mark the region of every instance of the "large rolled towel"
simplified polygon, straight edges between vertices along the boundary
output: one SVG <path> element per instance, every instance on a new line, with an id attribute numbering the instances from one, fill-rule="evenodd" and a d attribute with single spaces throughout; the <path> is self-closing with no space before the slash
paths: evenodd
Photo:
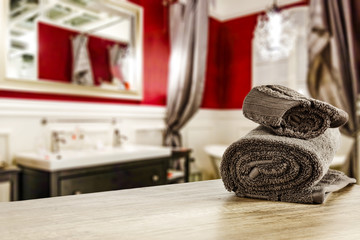
<path id="1" fill-rule="evenodd" d="M 227 190 L 236 192 L 236 196 L 256 198 L 278 201 L 305 203 L 323 203 L 329 193 L 340 189 L 350 183 L 354 183 L 356 180 L 348 177 L 341 172 L 328 169 L 340 142 L 340 134 L 338 129 L 329 129 L 323 134 L 316 138 L 307 140 L 274 135 L 267 127 L 259 126 L 253 130 L 247 135 L 229 146 L 225 152 L 220 166 L 222 179 Z"/>
<path id="2" fill-rule="evenodd" d="M 324 133 L 326 129 L 339 127 L 347 122 L 348 118 L 348 114 L 344 111 L 324 102 L 315 99 L 309 98 L 293 90 L 283 86 L 277 85 L 265 85 L 254 87 L 245 98 L 243 106 L 243 112 L 244 116 L 253 121 L 270 128 L 278 135 L 307 139 L 316 137 Z"/>

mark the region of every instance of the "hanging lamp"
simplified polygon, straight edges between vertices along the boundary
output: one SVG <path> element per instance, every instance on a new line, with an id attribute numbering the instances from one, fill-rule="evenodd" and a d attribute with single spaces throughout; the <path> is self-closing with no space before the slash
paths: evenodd
<path id="1" fill-rule="evenodd" d="M 258 16 L 257 23 L 254 33 L 254 38 L 255 48 L 261 59 L 267 61 L 276 61 L 285 58 L 289 56 L 294 45 L 296 33 L 291 19 L 289 15 L 278 7 L 276 0 L 274 1 L 271 7 L 267 9 L 265 13 Z"/>

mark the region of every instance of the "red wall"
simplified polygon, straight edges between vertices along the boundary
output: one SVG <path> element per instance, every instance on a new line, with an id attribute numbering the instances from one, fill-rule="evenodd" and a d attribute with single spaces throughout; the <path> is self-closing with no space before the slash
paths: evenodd
<path id="1" fill-rule="evenodd" d="M 203 98 L 202 104 L 201 108 L 221 108 L 221 101 L 223 98 L 224 89 L 222 86 L 223 77 L 222 79 L 222 72 L 223 52 L 221 51 L 222 45 L 221 22 L 218 21 L 210 17 L 209 22 L 209 37 L 208 48 L 207 67 L 204 93 Z"/>
<path id="2" fill-rule="evenodd" d="M 251 88 L 251 43 L 257 15 L 251 15 L 233 20 L 220 23 L 215 20 L 210 19 L 209 49 L 207 74 L 205 92 L 202 107 L 207 108 L 232 109 L 238 109 L 242 108 L 242 104 L 245 97 Z"/>
<path id="3" fill-rule="evenodd" d="M 258 13 L 249 15 L 224 22 L 219 22 L 210 18 L 209 48 L 208 53 L 208 62 L 205 89 L 202 108 L 229 109 L 238 109 L 242 108 L 243 101 L 245 97 L 251 89 L 252 73 L 252 43 L 253 33 L 256 25 Z M 308 0 L 302 2 L 293 4 L 283 7 L 287 8 L 309 4 Z"/>
<path id="4" fill-rule="evenodd" d="M 166 18 L 164 18 L 166 12 L 162 4 L 162 0 L 130 0 L 133 2 L 143 7 L 144 9 L 144 63 L 144 70 L 143 74 L 144 80 L 144 99 L 142 104 L 155 105 L 166 105 L 167 80 L 168 74 L 168 63 L 170 51 L 169 40 L 166 23 Z"/>

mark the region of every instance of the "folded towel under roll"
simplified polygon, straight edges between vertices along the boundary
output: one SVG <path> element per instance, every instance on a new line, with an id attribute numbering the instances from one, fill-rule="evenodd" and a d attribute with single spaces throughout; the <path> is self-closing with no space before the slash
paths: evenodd
<path id="1" fill-rule="evenodd" d="M 338 129 L 327 129 L 321 136 L 307 140 L 274 135 L 267 127 L 259 126 L 244 137 L 229 146 L 225 152 L 220 167 L 222 179 L 227 190 L 235 192 L 238 196 L 264 199 L 278 201 L 305 203 L 322 203 L 325 199 L 328 193 L 338 190 L 350 183 L 354 183 L 356 180 L 348 177 L 339 171 L 329 170 L 330 164 L 339 145 L 340 139 L 340 134 Z"/>
<path id="2" fill-rule="evenodd" d="M 295 91 L 283 86 L 277 85 L 264 85 L 262 86 L 254 87 L 245 98 L 243 106 L 243 112 L 244 116 L 255 122 L 270 128 L 278 135 L 307 139 L 316 137 L 325 132 L 326 129 L 339 127 L 347 122 L 348 116 L 346 112 L 327 103 L 321 101 L 306 97 Z"/>

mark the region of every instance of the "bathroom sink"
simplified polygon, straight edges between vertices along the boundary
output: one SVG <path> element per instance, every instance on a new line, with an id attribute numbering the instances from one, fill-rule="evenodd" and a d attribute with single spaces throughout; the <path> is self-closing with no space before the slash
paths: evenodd
<path id="1" fill-rule="evenodd" d="M 207 154 L 209 154 L 209 156 L 219 159 L 221 159 L 224 153 L 228 146 L 229 145 L 221 145 L 216 144 L 212 145 L 206 145 L 204 149 Z"/>
<path id="2" fill-rule="evenodd" d="M 154 158 L 169 157 L 171 154 L 171 148 L 158 146 L 136 145 L 126 145 L 121 147 L 111 148 L 111 147 L 100 149 L 72 150 L 64 150 L 57 153 L 50 153 L 26 152 L 15 154 L 15 159 L 16 163 L 24 166 L 49 171 L 53 171 L 76 168 L 86 167 L 109 164 L 141 160 Z"/>

